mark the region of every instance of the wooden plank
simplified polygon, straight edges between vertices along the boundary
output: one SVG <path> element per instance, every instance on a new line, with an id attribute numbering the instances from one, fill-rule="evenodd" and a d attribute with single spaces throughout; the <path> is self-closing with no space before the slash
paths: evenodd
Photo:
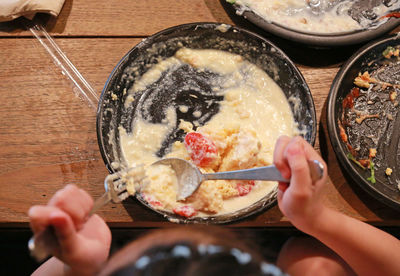
<path id="1" fill-rule="evenodd" d="M 53 36 L 80 36 L 108 37 L 112 36 L 116 37 L 127 36 L 146 37 L 167 28 L 182 24 L 196 22 L 217 22 L 237 25 L 258 32 L 262 31 L 260 29 L 242 17 L 237 15 L 231 5 L 224 0 L 217 1 L 213 0 L 137 0 L 133 1 L 119 0 L 99 0 L 95 1 L 75 0 L 67 0 L 58 17 L 54 18 L 46 15 L 40 15 L 48 32 Z M 20 19 L 12 21 L 0 23 L 0 37 L 22 37 L 31 36 L 30 32 L 26 31 Z M 400 31 L 399 27 L 391 33 Z"/>
<path id="2" fill-rule="evenodd" d="M 34 39 L 2 39 L 0 43 L 0 84 L 0 99 L 2 103 L 0 131 L 1 172 L 0 205 L 0 222 L 27 222 L 26 212 L 31 204 L 45 203 L 56 190 L 69 183 L 74 183 L 84 188 L 97 198 L 103 190 L 103 181 L 107 172 L 98 150 L 95 125 L 96 113 L 74 95 L 70 84 Z M 77 67 L 99 94 L 109 74 L 122 56 L 133 46 L 138 43 L 140 39 L 126 39 L 122 42 L 114 39 L 94 40 L 65 39 L 57 41 Z M 118 210 L 111 216 L 116 216 L 122 210 Z"/>
<path id="3" fill-rule="evenodd" d="M 196 22 L 219 22 L 232 23 L 222 5 L 230 7 L 223 2 L 212 0 L 176 0 L 172 1 L 166 0 L 137 0 L 133 1 L 119 0 L 101 0 L 95 1 L 75 0 L 66 2 L 58 18 L 51 18 L 45 17 L 47 30 L 54 36 L 147 36 L 166 28 L 182 24 Z M 0 36 L 29 36 L 29 32 L 24 32 L 19 25 L 19 19 L 15 22 L 9 23 L 0 23 Z"/>
<path id="4" fill-rule="evenodd" d="M 67 184 L 73 183 L 85 189 L 94 197 L 99 197 L 103 191 L 103 180 L 107 172 L 98 150 L 95 125 L 95 112 L 89 108 L 73 94 L 69 83 L 34 39 L 26 38 L 0 38 L 0 101 L 2 105 L 0 115 L 0 227 L 27 227 L 28 221 L 26 213 L 32 204 L 45 204 L 55 191 Z M 334 59 L 317 68 L 307 65 L 298 65 L 310 87 L 315 102 L 319 129 L 319 138 L 316 147 L 320 149 L 329 166 L 330 181 L 327 187 L 326 200 L 327 204 L 338 210 L 355 218 L 375 224 L 395 225 L 399 223 L 398 214 L 368 196 L 353 183 L 348 183 L 342 174 L 329 141 L 326 124 L 326 98 L 329 92 L 330 85 L 342 61 Z M 121 57 L 132 47 L 138 43 L 141 39 L 121 38 L 58 38 L 57 42 L 71 60 L 99 94 L 110 73 Z M 163 218 L 142 206 L 136 200 L 130 199 L 122 204 L 106 206 L 99 212 L 111 226 L 126 227 L 156 227 L 170 225 Z M 290 225 L 276 206 L 269 210 L 245 220 L 231 225 L 235 227 L 286 226 Z M 299 47 L 294 46 L 286 51 L 294 60 Z M 328 59 L 332 52 L 320 51 L 321 58 Z M 348 49 L 341 56 L 349 55 L 353 49 Z M 316 52 L 302 48 L 305 53 Z M 316 63 L 313 57 L 308 63 Z"/>

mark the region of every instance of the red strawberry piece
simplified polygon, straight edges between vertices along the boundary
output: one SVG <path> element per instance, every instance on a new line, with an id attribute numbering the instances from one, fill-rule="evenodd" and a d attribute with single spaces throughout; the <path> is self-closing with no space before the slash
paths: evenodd
<path id="1" fill-rule="evenodd" d="M 197 165 L 201 167 L 205 167 L 209 165 L 218 158 L 218 153 L 217 148 L 213 141 L 208 138 L 200 133 L 196 132 L 189 132 L 185 137 L 184 144 L 190 156 L 192 161 Z"/>
<path id="2" fill-rule="evenodd" d="M 173 209 L 173 212 L 178 215 L 188 218 L 193 216 L 197 214 L 196 210 L 193 207 L 186 205 L 178 207 L 177 207 Z"/>
<path id="3" fill-rule="evenodd" d="M 255 184 L 255 183 L 252 179 L 251 181 L 247 181 L 239 182 L 237 183 L 236 188 L 239 194 L 239 196 L 244 196 L 248 194 L 252 189 Z"/>
<path id="4" fill-rule="evenodd" d="M 143 194 L 143 197 L 151 206 L 156 207 L 162 207 L 162 203 L 156 199 L 152 196 L 147 194 Z"/>

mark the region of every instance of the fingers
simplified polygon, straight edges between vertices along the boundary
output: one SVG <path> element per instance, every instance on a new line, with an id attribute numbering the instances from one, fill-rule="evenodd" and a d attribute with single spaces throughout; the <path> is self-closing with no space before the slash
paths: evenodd
<path id="1" fill-rule="evenodd" d="M 80 232 L 81 234 L 85 236 L 91 237 L 94 239 L 98 238 L 97 239 L 101 241 L 106 245 L 109 246 L 111 243 L 111 233 L 110 229 L 105 222 L 101 217 L 95 214 L 87 221 L 87 222 L 84 227 Z"/>
<path id="2" fill-rule="evenodd" d="M 70 216 L 58 208 L 53 206 L 32 206 L 29 211 L 28 214 L 30 218 L 30 224 L 33 231 L 35 235 L 36 235 L 42 232 L 51 225 L 54 228 L 57 239 L 58 242 L 62 251 L 69 250 L 75 246 L 76 242 L 76 232 L 74 224 Z"/>
<path id="3" fill-rule="evenodd" d="M 46 206 L 34 206 L 29 210 L 28 214 L 30 218 L 31 227 L 36 236 L 41 233 L 51 225 L 54 229 L 54 233 L 57 239 L 58 245 L 53 248 L 53 255 L 60 259 L 63 260 L 69 256 L 72 256 L 81 249 L 83 245 L 81 235 L 77 235 L 84 228 L 88 219 L 88 215 L 93 205 L 93 201 L 89 194 L 73 185 L 67 185 L 66 187 L 58 191 L 52 198 Z M 93 236 L 88 233 L 88 237 L 90 238 Z"/>
<path id="4" fill-rule="evenodd" d="M 31 228 L 35 234 L 36 234 L 42 231 L 48 226 L 50 225 L 50 216 L 52 212 L 58 210 L 58 208 L 50 206 L 34 206 L 29 209 L 28 214 L 28 215 L 30 219 L 30 224 Z"/>
<path id="5" fill-rule="evenodd" d="M 296 142 L 301 143 L 303 146 L 304 152 L 307 159 L 308 160 L 314 160 L 323 161 L 322 157 L 318 154 L 318 152 L 314 149 L 312 145 L 307 142 L 302 138 L 300 137 L 296 137 Z"/>
<path id="6" fill-rule="evenodd" d="M 34 233 L 36 234 L 40 232 L 45 230 L 48 226 L 52 225 L 56 230 L 59 228 L 68 228 L 66 229 L 59 229 L 60 234 L 63 236 L 75 233 L 75 228 L 72 220 L 68 214 L 56 207 L 50 206 L 32 206 L 29 211 L 28 214 L 30 218 L 31 227 Z"/>
<path id="7" fill-rule="evenodd" d="M 88 193 L 74 185 L 67 185 L 66 187 L 58 191 L 52 198 L 49 202 L 49 206 L 57 207 L 69 215 L 72 221 L 77 229 L 81 229 L 83 225 L 86 221 L 89 213 L 93 205 L 93 200 Z"/>
<path id="8" fill-rule="evenodd" d="M 300 136 L 292 138 L 286 136 L 282 136 L 277 141 L 274 153 L 274 161 L 275 165 L 280 171 L 283 176 L 291 179 L 291 185 L 299 186 L 299 189 L 306 187 L 307 182 L 312 185 L 310 174 L 308 160 L 317 160 L 324 165 L 324 171 L 326 168 L 326 164 L 314 148 Z M 289 186 L 283 183 L 279 183 L 278 188 L 283 194 Z M 326 176 L 326 171 L 325 171 L 324 176 Z"/>
<path id="9" fill-rule="evenodd" d="M 308 143 L 304 141 L 304 149 L 306 156 L 307 160 L 316 160 L 320 162 L 323 166 L 324 167 L 324 171 L 322 179 L 325 179 L 327 176 L 327 165 L 323 159 L 312 146 Z"/>
<path id="10" fill-rule="evenodd" d="M 50 215 L 49 220 L 55 231 L 56 236 L 62 252 L 72 252 L 76 246 L 76 242 L 77 238 L 75 227 L 73 222 L 70 216 L 64 212 L 58 209 L 59 210 L 53 211 Z"/>
<path id="11" fill-rule="evenodd" d="M 284 157 L 285 150 L 287 146 L 290 142 L 291 138 L 287 136 L 282 136 L 280 137 L 279 137 L 276 143 L 274 153 L 273 160 L 274 158 L 274 163 L 276 167 L 281 173 L 284 178 L 290 179 L 291 173 L 291 171 L 289 165 L 285 156 Z"/>
<path id="12" fill-rule="evenodd" d="M 290 167 L 291 171 L 291 188 L 299 191 L 302 190 L 307 189 L 307 185 L 303 185 L 306 183 L 312 184 L 309 167 L 304 148 L 304 144 L 302 139 L 300 137 L 292 139 L 285 150 L 284 155 Z"/>
<path id="13" fill-rule="evenodd" d="M 289 184 L 284 182 L 279 182 L 278 184 L 278 188 L 277 195 L 278 203 L 281 202 L 284 192 L 286 191 L 289 186 Z"/>

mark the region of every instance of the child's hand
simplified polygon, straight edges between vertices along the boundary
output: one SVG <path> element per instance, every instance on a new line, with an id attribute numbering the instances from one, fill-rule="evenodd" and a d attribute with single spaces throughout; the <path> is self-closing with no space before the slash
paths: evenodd
<path id="1" fill-rule="evenodd" d="M 36 235 L 50 225 L 53 226 L 59 245 L 53 253 L 53 255 L 66 264 L 71 272 L 75 271 L 91 273 L 96 270 L 107 260 L 111 241 L 111 234 L 110 230 L 104 221 L 99 216 L 95 215 L 88 218 L 88 215 L 93 205 L 93 201 L 89 194 L 73 185 L 68 185 L 55 194 L 46 206 L 34 206 L 30 208 L 29 213 L 31 228 Z"/>
<path id="2" fill-rule="evenodd" d="M 325 184 L 327 179 L 326 164 L 317 152 L 313 149 L 314 148 L 301 137 L 290 138 L 286 136 L 283 136 L 278 139 L 274 153 L 274 163 L 284 177 L 290 180 L 290 184 L 286 183 L 279 183 L 278 192 L 278 205 L 281 211 L 291 222 L 295 226 L 306 233 L 318 220 L 321 216 L 325 207 L 322 203 L 321 189 Z M 321 179 L 314 183 L 312 182 L 308 165 L 307 160 L 319 160 L 324 166 L 324 175 Z"/>

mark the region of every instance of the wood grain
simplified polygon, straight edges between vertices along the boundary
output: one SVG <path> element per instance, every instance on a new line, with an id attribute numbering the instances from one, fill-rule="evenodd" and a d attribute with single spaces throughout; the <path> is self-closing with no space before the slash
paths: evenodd
<path id="1" fill-rule="evenodd" d="M 68 184 L 75 184 L 85 189 L 95 198 L 103 194 L 103 178 L 108 174 L 98 149 L 96 133 L 96 113 L 74 94 L 70 83 L 62 74 L 36 40 L 21 28 L 18 21 L 0 24 L 0 101 L 2 105 L 0 111 L 0 227 L 28 227 L 27 211 L 33 204 L 45 204 L 57 190 Z M 330 178 L 327 187 L 325 200 L 328 205 L 346 214 L 371 224 L 387 226 L 400 225 L 399 215 L 364 192 L 358 185 L 345 178 L 338 164 L 328 137 L 326 118 L 326 103 L 331 83 L 340 67 L 361 45 L 329 49 L 316 49 L 288 42 L 255 27 L 241 18 L 235 17 L 223 1 L 207 0 L 149 1 L 145 0 L 129 1 L 104 1 L 67 0 L 64 9 L 57 20 L 47 19 L 47 28 L 61 48 L 100 95 L 108 76 L 121 57 L 145 37 L 168 27 L 180 24 L 198 21 L 209 21 L 235 24 L 249 29 L 269 39 L 285 52 L 296 64 L 310 87 L 315 104 L 319 128 L 316 146 L 328 164 Z M 129 199 L 122 204 L 105 206 L 99 213 L 112 227 L 161 227 L 170 225 L 165 219 L 146 208 L 133 199 Z M 290 226 L 287 220 L 275 205 L 269 210 L 233 224 L 230 227 L 261 227 Z"/>
<path id="2" fill-rule="evenodd" d="M 74 0 L 67 0 L 57 19 L 46 16 L 42 16 L 48 31 L 54 36 L 148 36 L 169 27 L 182 24 L 196 22 L 217 22 L 232 23 L 232 22 L 222 6 L 229 6 L 222 1 L 210 0 L 176 0 L 172 1 L 164 0 L 132 0 L 128 1 L 122 0 L 100 0 L 96 1 Z M 20 19 L 14 22 L 0 24 L 0 35 L 5 36 L 31 36 L 28 32 L 24 31 L 20 24 Z"/>

